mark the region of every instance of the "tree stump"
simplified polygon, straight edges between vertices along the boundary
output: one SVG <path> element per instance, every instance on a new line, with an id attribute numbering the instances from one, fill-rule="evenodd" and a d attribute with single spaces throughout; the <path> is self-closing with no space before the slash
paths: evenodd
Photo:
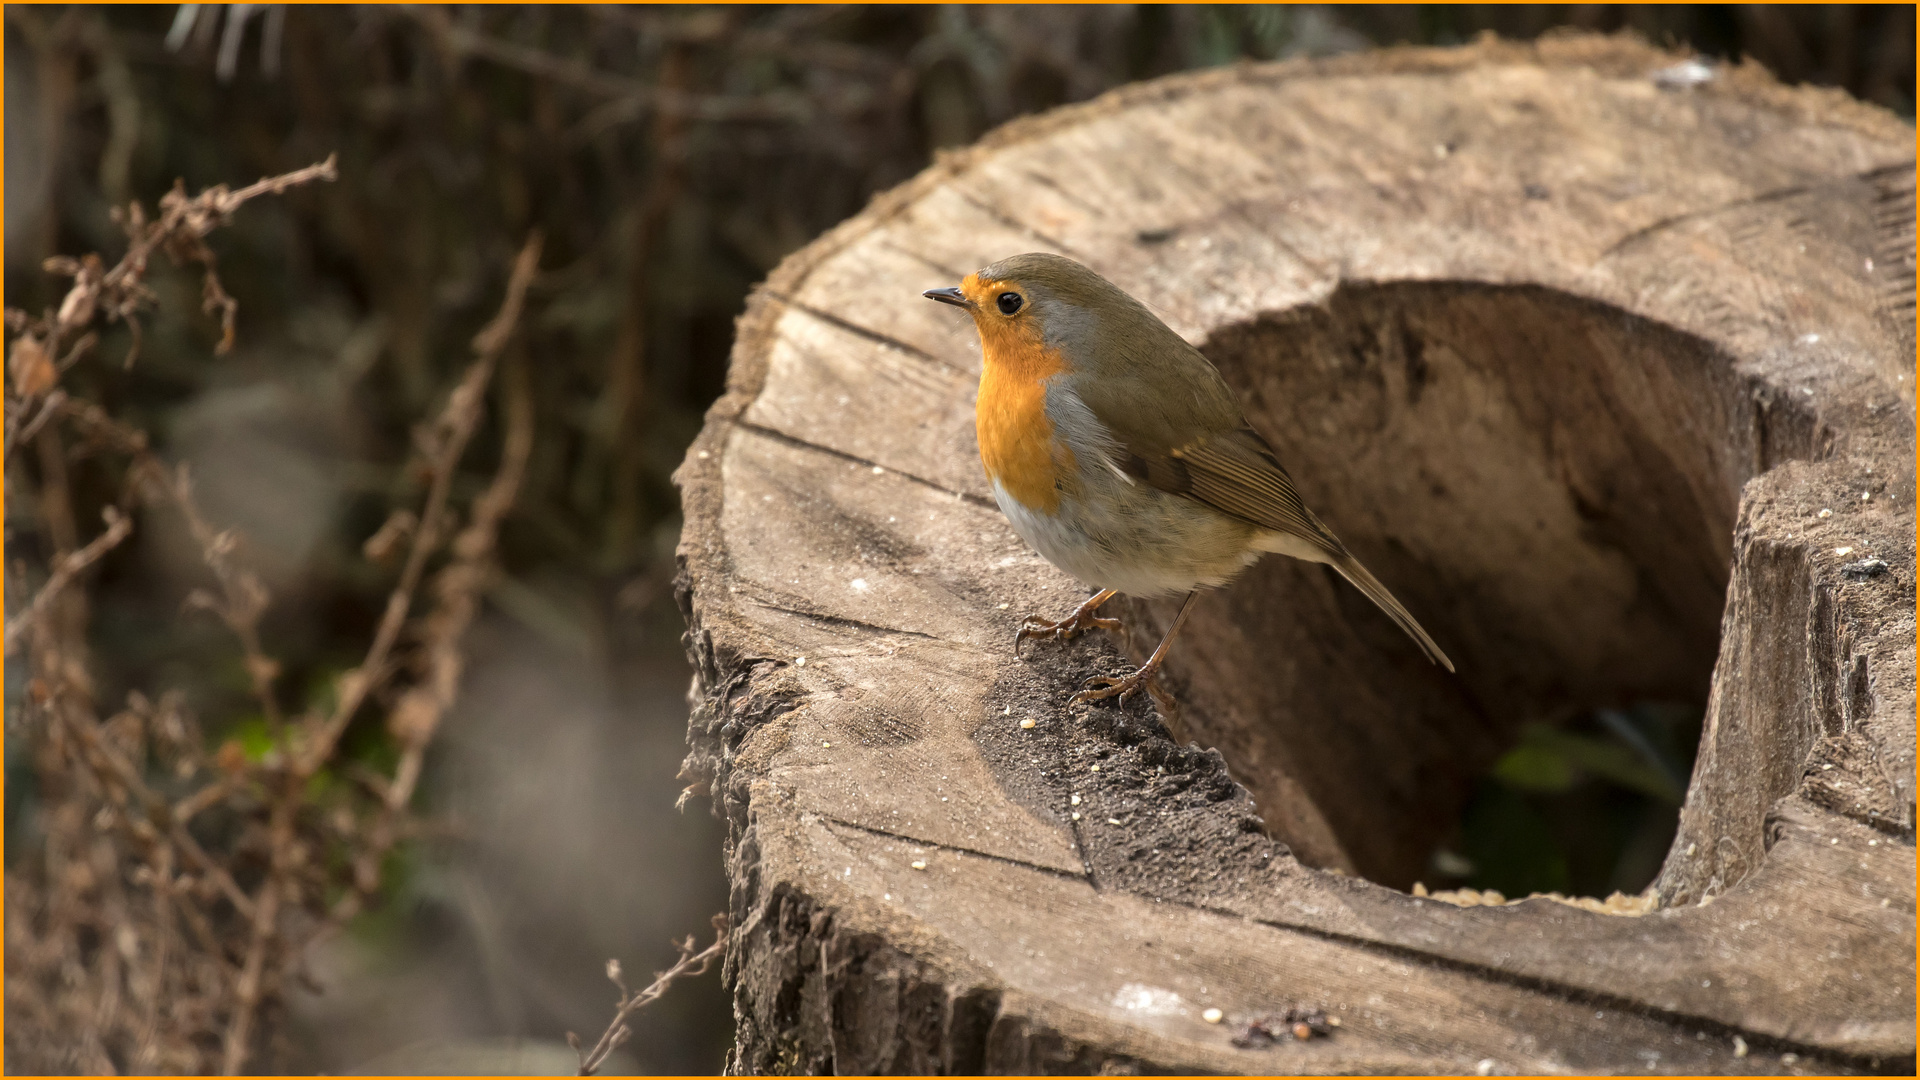
<path id="1" fill-rule="evenodd" d="M 738 1072 L 1635 1072 L 1910 1071 L 1914 1064 L 1913 131 L 1834 90 L 1784 88 L 1755 68 L 1705 69 L 1632 40 L 1574 37 L 1225 69 L 1155 81 L 1008 126 L 888 194 L 778 267 L 741 317 L 729 386 L 679 473 L 686 509 L 679 592 L 696 670 L 689 767 L 729 823 Z M 1175 746 L 1149 705 L 1066 707 L 1079 681 L 1145 655 L 1173 604 L 1131 604 L 1128 637 L 1011 650 L 1020 616 L 1065 613 L 1085 592 L 1017 538 L 991 500 L 973 441 L 978 342 L 967 321 L 918 293 L 1028 249 L 1079 258 L 1146 302 L 1215 361 L 1316 510 L 1459 662 L 1449 677 L 1327 569 L 1272 557 L 1199 605 L 1166 676 L 1194 744 Z M 1708 717 L 1678 834 L 1642 915 L 1608 913 L 1547 899 L 1468 908 L 1403 893 L 1470 786 L 1527 721 L 1574 707 L 1659 696 L 1704 699 Z"/>

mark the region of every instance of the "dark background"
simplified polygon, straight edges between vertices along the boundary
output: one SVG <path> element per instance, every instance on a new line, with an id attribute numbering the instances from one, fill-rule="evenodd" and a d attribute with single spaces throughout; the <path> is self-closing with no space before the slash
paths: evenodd
<path id="1" fill-rule="evenodd" d="M 723 381 L 733 323 L 749 288 L 785 255 L 954 147 L 1011 118 L 1179 69 L 1403 43 L 1453 44 L 1487 30 L 1522 39 L 1568 27 L 1622 30 L 1728 62 L 1759 62 L 1787 81 L 1831 85 L 1913 117 L 1912 7 L 1483 7 L 260 8 L 238 25 L 219 9 L 6 7 L 6 304 L 35 311 L 57 302 L 64 284 L 39 271 L 46 255 L 123 249 L 109 206 L 155 199 L 171 185 L 241 184 L 339 154 L 340 181 L 249 204 L 212 242 L 240 311 L 238 348 L 216 361 L 193 274 L 156 271 L 162 303 L 137 367 L 121 372 L 114 339 L 67 381 L 147 428 L 168 457 L 194 463 L 209 516 L 240 528 L 276 599 L 263 632 L 291 687 L 323 687 L 363 649 L 391 579 L 358 551 L 391 510 L 418 497 L 404 463 L 411 425 L 434 410 L 469 359 L 467 341 L 498 303 L 513 253 L 532 227 L 548 238 L 521 339 L 538 406 L 537 448 L 503 541 L 507 572 L 469 644 L 469 682 L 435 749 L 423 803 L 447 838 L 407 849 L 385 905 L 313 958 L 324 993 L 296 1001 L 291 1030 L 299 1069 L 555 1069 L 571 1058 L 541 1058 L 568 1029 L 594 1036 L 611 1013 L 608 956 L 641 973 L 670 960 L 669 938 L 700 931 L 725 904 L 720 831 L 701 800 L 675 814 L 687 678 L 670 590 L 678 501 L 668 477 Z M 1528 740 L 1489 780 L 1436 880 L 1515 889 L 1635 887 L 1623 859 L 1658 860 L 1662 785 L 1577 739 L 1606 740 L 1605 718 Z M 102 700 L 161 687 L 181 687 L 213 739 L 248 719 L 247 680 L 223 629 L 179 610 L 199 571 L 194 547 L 156 522 L 101 568 L 94 633 Z M 622 1064 L 648 1072 L 713 1072 L 730 1037 L 730 1007 L 712 975 L 678 987 L 640 1016 Z M 32 840 L 33 776 L 22 764 L 9 668 L 7 827 L 10 853 Z M 32 505 L 8 499 L 8 596 L 26 595 L 17 567 L 45 557 Z M 1612 850 L 1553 830 L 1611 806 Z M 483 427 L 460 499 L 484 484 L 498 433 Z M 1687 717 L 1642 725 L 1671 734 L 1685 768 Z M 529 1040 L 513 1058 L 497 1039 Z"/>

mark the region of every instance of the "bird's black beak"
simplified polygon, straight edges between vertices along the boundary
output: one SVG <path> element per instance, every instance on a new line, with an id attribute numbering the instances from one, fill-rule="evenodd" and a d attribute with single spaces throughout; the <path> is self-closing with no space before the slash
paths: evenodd
<path id="1" fill-rule="evenodd" d="M 936 301 L 968 309 L 974 308 L 974 304 L 964 296 L 957 287 L 946 287 L 928 290 L 923 292 L 923 296 Z"/>

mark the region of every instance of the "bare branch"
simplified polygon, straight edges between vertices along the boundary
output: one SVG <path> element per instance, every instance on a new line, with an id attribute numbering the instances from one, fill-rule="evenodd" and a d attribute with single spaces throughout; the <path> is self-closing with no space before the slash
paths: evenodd
<path id="1" fill-rule="evenodd" d="M 52 575 L 21 614 L 7 621 L 4 634 L 4 651 L 11 656 L 18 639 L 41 619 L 54 600 L 70 583 L 90 566 L 124 541 L 133 531 L 132 519 L 109 506 L 103 513 L 107 527 L 102 533 L 80 549 L 69 553 L 55 564 Z"/>
<path id="2" fill-rule="evenodd" d="M 219 211 L 229 215 L 245 202 L 266 194 L 281 194 L 293 187 L 315 180 L 333 181 L 338 179 L 337 154 L 330 154 L 324 161 L 275 177 L 264 178 L 239 190 L 219 196 Z"/>
<path id="3" fill-rule="evenodd" d="M 578 1076 L 593 1076 L 613 1051 L 630 1037 L 631 1031 L 626 1022 L 633 1013 L 661 997 L 676 979 L 703 974 L 715 959 L 723 955 L 729 936 L 728 921 L 724 915 L 714 916 L 715 941 L 705 949 L 695 953 L 695 940 L 691 935 L 677 946 L 681 956 L 671 968 L 656 974 L 652 983 L 635 994 L 626 987 L 618 960 L 608 960 L 607 977 L 620 988 L 621 994 L 615 1016 L 591 1050 L 581 1053 L 578 1037 L 569 1031 L 567 1039 L 579 1055 Z"/>
<path id="4" fill-rule="evenodd" d="M 461 641 L 480 609 L 481 599 L 494 571 L 494 552 L 500 525 L 514 504 L 533 446 L 535 426 L 534 407 L 524 368 L 511 368 L 505 381 L 506 428 L 500 465 L 487 490 L 474 502 L 467 525 L 452 542 L 453 559 L 434 578 L 435 607 L 422 622 L 421 634 L 426 673 L 404 693 L 389 714 L 389 728 L 403 748 L 400 761 L 384 791 L 381 810 L 356 861 L 355 881 L 364 894 L 377 884 L 379 867 L 397 839 L 396 822 L 410 801 L 422 769 L 426 749 L 447 710 L 454 704 L 464 667 Z M 478 351 L 498 352 L 513 324 L 503 317 L 519 313 L 503 308 L 501 316 L 474 340 Z"/>
<path id="5" fill-rule="evenodd" d="M 201 239 L 248 200 L 335 173 L 331 160 L 234 191 L 215 186 L 190 199 L 177 185 L 151 223 L 136 203 L 116 216 L 130 237 L 127 253 L 110 270 L 98 256 L 48 259 L 47 269 L 74 279 L 57 308 L 38 318 L 9 310 L 5 321 L 15 333 L 9 360 L 6 454 L 30 438 L 40 449 L 40 502 L 57 553 L 46 584 L 5 628 L 5 650 L 32 641 L 31 705 L 47 722 L 35 744 L 41 777 L 67 790 L 50 798 L 46 888 L 25 918 L 49 919 L 42 955 L 20 985 L 48 990 L 48 973 L 62 986 L 74 979 L 77 926 L 119 927 L 116 947 L 97 950 L 84 976 L 93 999 L 81 1020 L 67 1003 L 42 1012 L 65 1017 L 70 1061 L 90 1070 L 201 1071 L 210 1048 L 166 1031 L 169 988 L 197 996 L 205 1032 L 226 1018 L 220 1062 L 230 1073 L 248 1064 L 260 1004 L 281 980 L 281 959 L 301 940 L 282 927 L 284 910 L 299 903 L 307 850 L 295 834 L 299 810 L 309 804 L 303 778 L 289 776 L 283 760 L 248 761 L 172 804 L 147 780 L 148 752 L 164 746 L 185 780 L 205 767 L 197 740 L 170 710 L 154 711 L 136 694 L 127 709 L 103 724 L 94 708 L 87 656 L 85 595 L 73 586 L 85 571 L 132 534 L 134 503 L 164 499 L 178 505 L 222 591 L 209 605 L 236 633 L 263 709 L 275 724 L 282 722 L 271 686 L 278 666 L 261 650 L 256 627 L 269 598 L 257 576 L 234 561 L 238 536 L 210 525 L 197 506 L 187 472 L 169 469 L 149 450 L 147 435 L 90 401 L 72 399 L 59 385 L 60 376 L 96 346 L 93 323 L 122 318 L 138 333 L 137 315 L 155 301 L 143 278 L 154 249 L 204 266 L 206 306 L 223 319 L 224 343 L 231 341 L 233 303 L 214 274 L 214 258 Z M 193 816 L 264 779 L 278 780 L 266 845 L 272 864 L 257 896 L 249 897 L 227 864 L 240 850 L 210 854 L 185 826 Z M 68 426 L 87 450 L 126 458 L 118 501 L 103 511 L 107 529 L 82 547 L 75 534 L 64 435 Z M 246 928 L 245 946 L 235 947 L 235 920 L 213 918 L 214 898 L 225 898 Z M 10 1016 L 33 997 L 25 991 L 7 996 Z M 129 887 L 151 888 L 152 905 L 136 904 Z M 174 947 L 182 925 L 196 948 Z M 15 972 L 15 941 L 9 935 L 9 975 Z M 243 949 L 244 961 L 236 972 L 229 957 Z M 63 1025 L 36 1018 L 49 1032 Z"/>
<path id="6" fill-rule="evenodd" d="M 155 462 L 151 467 L 161 487 L 169 493 L 201 548 L 203 559 L 224 591 L 222 600 L 209 605 L 241 642 L 244 662 L 255 693 L 271 726 L 277 733 L 284 721 L 272 686 L 281 665 L 263 652 L 257 626 L 270 601 L 270 594 L 255 572 L 236 565 L 229 557 L 239 544 L 239 536 L 230 530 L 215 530 L 204 518 L 195 499 L 190 472 L 183 462 L 170 475 Z"/>
<path id="7" fill-rule="evenodd" d="M 64 709 L 56 713 L 60 721 L 88 751 L 90 764 L 98 771 L 114 779 L 145 808 L 150 820 L 168 826 L 168 836 L 195 867 L 206 875 L 243 916 L 252 917 L 255 906 L 226 870 L 213 860 L 184 828 L 182 822 L 168 819 L 168 808 L 164 800 L 149 787 L 138 769 L 101 737 L 98 721 L 81 709 Z"/>
<path id="8" fill-rule="evenodd" d="M 266 1018 L 303 950 L 353 912 L 351 904 L 326 905 L 342 877 L 356 903 L 378 889 L 383 856 L 418 830 L 406 811 L 433 734 L 454 700 L 465 664 L 460 647 L 495 568 L 498 533 L 521 487 L 534 439 L 534 408 L 525 371 L 514 366 L 503 380 L 501 460 L 462 524 L 450 498 L 463 453 L 486 415 L 489 387 L 521 319 L 542 248 L 535 233 L 515 263 L 499 312 L 474 339 L 475 358 L 436 419 L 419 433 L 432 481 L 419 522 L 409 529 L 399 517 L 383 544 L 407 549 L 406 564 L 362 667 L 347 677 L 338 707 L 305 720 L 298 741 L 251 755 L 233 738 L 211 756 L 176 709 L 155 709 L 139 694 L 106 722 L 98 717 L 87 659 L 85 571 L 132 533 L 135 504 L 168 503 L 178 509 L 219 587 L 187 598 L 220 616 L 237 637 L 259 706 L 277 733 L 286 725 L 274 688 L 280 665 L 263 650 L 258 627 L 270 599 L 264 582 L 239 559 L 240 537 L 208 519 L 197 502 L 190 472 L 155 455 L 145 432 L 61 388 L 60 375 L 96 345 L 93 323 L 120 318 L 132 324 L 156 300 L 143 278 L 154 250 L 204 267 L 203 306 L 223 321 L 223 348 L 231 339 L 234 308 L 202 238 L 248 200 L 335 173 L 330 161 L 232 191 L 215 186 L 190 199 L 179 185 L 162 201 L 156 221 L 132 203 L 118 217 L 130 240 L 127 254 L 110 269 L 98 256 L 48 259 L 47 269 L 74 279 L 59 306 L 40 317 L 10 310 L 7 450 L 31 438 L 39 450 L 38 496 L 55 554 L 46 585 L 5 628 L 5 648 L 31 642 L 30 706 L 46 720 L 35 741 L 39 774 L 65 790 L 49 798 L 54 849 L 24 891 L 41 926 L 18 947 L 38 950 L 7 1000 L 9 1016 L 31 1009 L 37 1030 L 62 1033 L 61 1060 L 91 1072 L 141 1067 L 157 1072 L 243 1071 L 268 1035 Z M 318 802 L 311 776 L 335 760 L 340 732 L 366 698 L 392 677 L 402 636 L 418 642 L 418 681 L 404 688 L 389 721 L 403 748 L 396 774 L 372 784 L 375 813 Z M 82 545 L 75 530 L 67 437 L 117 475 L 120 488 L 103 533 Z M 218 806 L 228 813 L 204 845 L 187 824 Z M 190 792 L 163 797 L 148 772 L 169 766 Z M 110 948 L 83 946 L 79 934 L 120 926 Z M 410 621 L 413 596 L 424 584 L 435 602 L 424 618 Z M 184 994 L 196 1015 L 181 1032 L 170 993 Z M 315 859 L 316 846 L 342 840 L 344 859 Z M 34 1006 L 32 988 L 60 995 L 55 1005 Z M 452 557 L 430 577 L 427 566 L 450 546 Z M 9 975 L 15 972 L 16 942 L 9 936 Z"/>
<path id="9" fill-rule="evenodd" d="M 246 1063 L 250 1049 L 252 1020 L 261 997 L 263 976 L 268 953 L 277 935 L 277 923 L 285 876 L 282 853 L 290 845 L 292 812 L 297 803 L 291 798 L 283 798 L 275 807 L 271 828 L 274 865 L 259 894 L 251 922 L 251 934 L 247 953 L 235 991 L 237 1002 L 223 1044 L 223 1075 L 238 1075 Z"/>
<path id="10" fill-rule="evenodd" d="M 6 429 L 4 455 L 0 460 L 10 461 L 15 447 L 21 443 L 30 441 L 60 409 L 67 399 L 65 391 L 55 388 L 45 399 L 31 420 L 21 422 L 18 418 L 31 410 L 32 401 L 23 401 L 8 412 L 9 425 Z"/>
<path id="11" fill-rule="evenodd" d="M 336 158 L 330 155 L 325 161 L 275 177 L 266 178 L 234 192 L 219 184 L 190 197 L 181 183 L 160 200 L 160 217 L 150 223 L 137 202 L 113 213 L 129 237 L 128 249 L 110 270 L 96 253 L 78 259 L 59 255 L 46 262 L 47 271 L 72 277 L 74 281 L 51 318 L 14 320 L 25 337 L 30 337 L 49 359 L 58 353 L 62 343 L 101 317 L 128 322 L 135 333 L 135 352 L 139 342 L 137 315 L 153 305 L 155 297 L 144 281 L 152 253 L 165 249 L 177 262 L 198 262 L 204 268 L 203 291 L 205 309 L 222 317 L 223 338 L 215 353 L 225 353 L 231 346 L 236 305 L 218 280 L 215 257 L 202 238 L 227 221 L 242 204 L 262 195 L 283 193 L 289 188 L 316 180 L 337 180 Z M 16 391 L 30 397 L 25 386 Z"/>
<path id="12" fill-rule="evenodd" d="M 392 593 L 370 648 L 359 667 L 342 678 L 338 703 L 332 713 L 318 727 L 299 758 L 297 772 L 310 776 L 327 757 L 366 697 L 386 678 L 389 655 L 404 625 L 429 558 L 438 549 L 455 468 L 479 422 L 484 392 L 507 340 L 522 310 L 525 294 L 536 271 L 543 241 L 537 231 L 528 238 L 516 261 L 499 314 L 473 339 L 477 358 L 451 394 L 443 412 L 425 436 L 432 479 L 426 502 L 398 583 Z"/>

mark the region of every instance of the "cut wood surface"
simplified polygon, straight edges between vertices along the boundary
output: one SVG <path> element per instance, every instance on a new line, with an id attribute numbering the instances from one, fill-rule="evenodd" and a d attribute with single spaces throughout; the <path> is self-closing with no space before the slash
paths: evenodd
<path id="1" fill-rule="evenodd" d="M 688 769 L 729 823 L 738 1071 L 1704 1072 L 1911 1071 L 1914 1061 L 1913 129 L 1836 91 L 1780 87 L 1759 70 L 1719 68 L 1702 84 L 1661 75 L 1682 58 L 1624 39 L 1573 37 L 1241 67 L 1161 80 L 1011 125 L 941 162 L 781 264 L 741 317 L 729 386 L 678 474 L 687 508 L 679 592 L 697 672 Z M 1061 616 L 1086 594 L 1018 539 L 990 498 L 973 438 L 978 342 L 966 319 L 918 294 L 1029 249 L 1076 257 L 1143 300 L 1219 365 L 1315 510 L 1422 621 L 1460 666 L 1450 677 L 1327 569 L 1273 557 L 1200 603 L 1166 670 L 1191 745 L 1175 746 L 1149 704 L 1065 706 L 1080 681 L 1141 658 L 1174 612 L 1172 603 L 1127 604 L 1128 635 L 1011 650 L 1022 615 Z M 1526 722 L 1648 697 L 1703 701 L 1708 718 L 1677 834 L 1642 916 L 1609 915 L 1546 899 L 1468 908 L 1406 893 L 1471 787 Z M 1339 1025 L 1307 1041 L 1245 1039 L 1249 1022 L 1293 1008 L 1325 1010 Z"/>

